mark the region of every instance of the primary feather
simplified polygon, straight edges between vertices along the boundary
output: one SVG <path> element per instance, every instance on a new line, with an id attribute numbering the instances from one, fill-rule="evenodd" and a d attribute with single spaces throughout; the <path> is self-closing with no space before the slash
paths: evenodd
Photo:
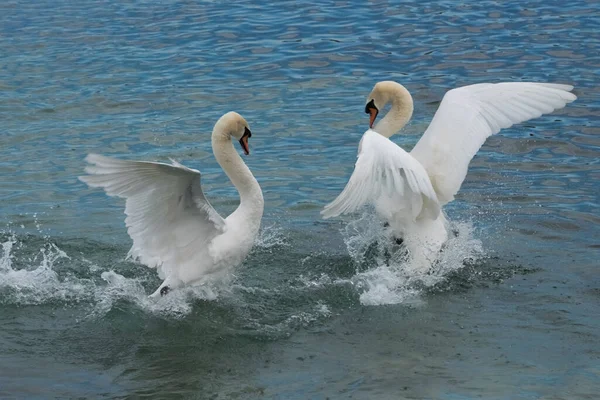
<path id="1" fill-rule="evenodd" d="M 569 92 L 574 88 L 568 85 L 541 83 L 516 83 L 511 82 L 494 84 L 485 83 L 462 87 L 448 91 L 444 97 L 428 128 L 410 153 L 426 169 L 442 205 L 451 201 L 459 190 L 466 176 L 469 163 L 488 137 L 499 132 L 500 130 L 556 110 L 575 100 L 576 96 Z"/>

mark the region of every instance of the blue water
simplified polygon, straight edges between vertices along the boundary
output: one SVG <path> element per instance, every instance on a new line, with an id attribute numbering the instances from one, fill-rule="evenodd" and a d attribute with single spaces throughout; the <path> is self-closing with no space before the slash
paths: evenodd
<path id="1" fill-rule="evenodd" d="M 599 260 L 600 96 L 598 90 L 600 59 L 600 5 L 595 1 L 438 1 L 234 2 L 142 1 L 6 1 L 0 4 L 0 278 L 0 398 L 83 398 L 470 399 L 594 399 L 600 386 Z M 352 170 L 360 137 L 367 127 L 364 98 L 378 80 L 396 80 L 411 90 L 416 104 L 412 123 L 393 140 L 410 150 L 428 124 L 446 90 L 479 82 L 540 81 L 574 84 L 578 100 L 553 114 L 513 127 L 489 139 L 473 161 L 462 190 L 446 210 L 460 236 L 449 246 L 442 267 L 417 285 L 392 268 L 376 222 L 370 214 L 323 222 L 318 211 L 340 192 Z M 77 181 L 89 151 L 131 159 L 166 160 L 171 157 L 202 171 L 205 193 L 222 216 L 236 208 L 237 194 L 212 157 L 209 137 L 215 120 L 231 109 L 243 114 L 250 123 L 252 156 L 244 158 L 263 188 L 266 201 L 262 235 L 231 287 L 220 291 L 197 289 L 155 304 L 145 298 L 160 282 L 154 270 L 123 260 L 131 243 L 124 226 L 123 203 Z"/>

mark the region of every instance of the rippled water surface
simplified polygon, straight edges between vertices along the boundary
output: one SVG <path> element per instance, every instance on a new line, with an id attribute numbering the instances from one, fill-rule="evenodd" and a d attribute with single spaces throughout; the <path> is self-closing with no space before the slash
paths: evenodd
<path id="1" fill-rule="evenodd" d="M 0 398 L 82 398 L 309 399 L 595 399 L 600 385 L 599 177 L 600 123 L 598 80 L 600 64 L 600 7 L 596 1 L 431 1 L 239 2 L 143 1 L 5 1 L 0 4 L 0 324 Z M 544 81 L 573 84 L 579 100 L 554 114 L 513 127 L 489 139 L 473 161 L 460 194 L 446 209 L 457 236 L 450 241 L 439 265 L 425 278 L 407 275 L 393 245 L 382 236 L 381 223 L 368 213 L 337 220 L 320 220 L 319 210 L 338 194 L 352 171 L 359 139 L 368 124 L 363 101 L 375 82 L 392 79 L 404 84 L 416 99 L 413 120 L 394 141 L 408 149 L 416 143 L 448 88 L 487 81 Z M 228 287 L 191 288 L 151 302 L 146 296 L 161 283 L 154 271 L 124 259 L 131 243 L 123 223 L 123 202 L 79 183 L 86 153 L 96 152 L 123 158 L 161 160 L 173 158 L 202 171 L 204 188 L 213 206 L 224 216 L 236 207 L 238 196 L 212 156 L 209 136 L 217 117 L 234 109 L 250 121 L 252 156 L 244 158 L 263 188 L 267 205 L 259 242 Z"/>

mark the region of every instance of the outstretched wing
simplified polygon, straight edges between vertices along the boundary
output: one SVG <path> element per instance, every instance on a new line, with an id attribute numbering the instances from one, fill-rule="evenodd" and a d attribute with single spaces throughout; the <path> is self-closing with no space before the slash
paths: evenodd
<path id="1" fill-rule="evenodd" d="M 127 216 L 125 220 L 128 232 L 134 242 L 129 255 L 140 260 L 143 264 L 157 268 L 162 278 L 170 274 L 171 269 L 198 256 L 213 238 L 225 230 L 225 221 L 213 208 L 203 194 L 200 183 L 201 172 L 186 167 L 174 161 L 170 164 L 154 162 L 124 161 L 90 153 L 85 160 L 89 163 L 85 170 L 89 175 L 79 178 L 91 187 L 102 187 L 109 196 L 118 196 L 126 199 L 125 213 Z"/>
<path id="2" fill-rule="evenodd" d="M 569 92 L 574 88 L 569 85 L 541 83 L 510 83 L 492 84 L 486 83 L 467 86 L 451 90 L 446 93 L 428 128 L 410 154 L 424 166 L 430 178 L 439 200 L 442 205 L 452 200 L 459 189 L 466 176 L 469 163 L 488 137 L 514 124 L 534 118 L 561 108 L 576 99 L 575 95 Z"/>
<path id="3" fill-rule="evenodd" d="M 359 146 L 359 154 L 354 171 L 342 193 L 321 212 L 324 218 L 331 218 L 341 214 L 353 212 L 365 204 L 375 204 L 380 207 L 389 208 L 384 212 L 392 214 L 402 212 L 414 219 L 425 217 L 435 219 L 439 214 L 440 208 L 436 195 L 425 170 L 413 157 L 387 138 L 372 130 L 368 130 L 364 135 Z"/>

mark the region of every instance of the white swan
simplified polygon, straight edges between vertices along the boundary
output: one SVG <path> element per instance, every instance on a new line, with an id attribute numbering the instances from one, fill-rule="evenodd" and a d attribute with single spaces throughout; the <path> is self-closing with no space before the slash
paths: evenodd
<path id="1" fill-rule="evenodd" d="M 358 157 L 354 171 L 342 193 L 321 212 L 325 219 L 354 211 L 366 204 L 373 204 L 381 217 L 388 221 L 394 233 L 402 238 L 411 256 L 411 266 L 422 270 L 429 267 L 436 257 L 442 245 L 447 239 L 446 219 L 441 211 L 442 206 L 453 200 L 465 178 L 470 161 L 488 137 L 511 125 L 537 117 L 563 107 L 576 99 L 570 85 L 539 83 L 482 83 L 450 90 L 445 95 L 429 126 L 412 151 L 408 153 L 387 138 L 399 131 L 410 119 L 413 111 L 413 99 L 405 87 L 393 81 L 384 81 L 376 84 L 367 99 L 365 110 L 370 116 L 370 127 L 360 140 Z M 378 114 L 388 102 L 392 105 L 386 116 L 372 128 Z"/>
<path id="2" fill-rule="evenodd" d="M 232 145 L 232 137 L 239 141 L 245 154 L 249 154 L 248 139 L 252 136 L 248 125 L 243 117 L 232 111 L 221 117 L 215 125 L 212 134 L 212 148 L 216 159 L 240 194 L 240 203 L 236 210 L 224 220 L 204 197 L 200 182 L 201 175 L 199 171 L 188 168 L 172 160 L 172 164 L 153 162 L 125 161 L 93 154 L 87 156 L 86 160 L 90 165 L 85 170 L 89 175 L 79 178 L 91 187 L 102 187 L 109 196 L 126 198 L 125 212 L 127 216 L 125 220 L 133 245 L 128 255 L 150 267 L 156 268 L 163 282 L 151 297 L 166 294 L 169 290 L 188 284 L 199 284 L 226 276 L 230 269 L 240 264 L 251 250 L 259 230 L 264 204 L 261 188 L 251 172 Z"/>

